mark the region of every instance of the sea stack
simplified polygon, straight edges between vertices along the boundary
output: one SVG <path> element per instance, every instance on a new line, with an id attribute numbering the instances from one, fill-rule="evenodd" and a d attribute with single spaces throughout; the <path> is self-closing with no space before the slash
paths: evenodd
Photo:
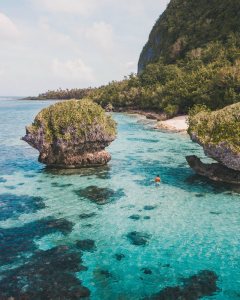
<path id="1" fill-rule="evenodd" d="M 32 125 L 26 127 L 26 135 L 21 139 L 39 151 L 38 161 L 50 167 L 65 168 L 77 168 L 99 166 L 106 164 L 110 161 L 111 157 L 109 153 L 104 150 L 116 137 L 116 122 L 97 104 L 87 99 L 83 100 L 71 100 L 59 102 L 44 109 L 38 113 Z"/>
<path id="2" fill-rule="evenodd" d="M 220 110 L 212 112 L 204 109 L 197 113 L 189 116 L 189 134 L 192 140 L 202 146 L 205 154 L 216 161 L 218 163 L 210 164 L 204 164 L 195 156 L 188 156 L 187 160 L 191 168 L 192 168 L 199 174 L 207 177 L 215 181 L 219 181 L 231 183 L 240 184 L 240 102 L 226 107 Z"/>

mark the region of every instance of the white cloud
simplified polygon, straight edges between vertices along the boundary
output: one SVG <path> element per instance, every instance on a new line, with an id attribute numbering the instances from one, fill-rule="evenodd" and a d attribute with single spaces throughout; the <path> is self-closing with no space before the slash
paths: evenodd
<path id="1" fill-rule="evenodd" d="M 20 36 L 18 35 L 20 34 L 16 26 L 11 20 L 11 19 L 6 16 L 5 14 L 1 13 L 0 14 L 0 36 L 1 40 L 9 40 L 14 39 Z"/>
<path id="2" fill-rule="evenodd" d="M 79 81 L 92 82 L 94 79 L 93 71 L 91 67 L 87 66 L 81 59 L 64 61 L 65 62 L 63 62 L 58 59 L 54 59 L 52 64 L 52 68 L 54 75 L 67 81 L 72 81 L 70 80 Z"/>
<path id="3" fill-rule="evenodd" d="M 113 46 L 113 37 L 114 37 L 113 33 L 113 29 L 111 25 L 101 21 L 102 22 L 97 22 L 93 23 L 93 25 L 85 30 L 85 37 L 89 40 L 94 43 L 96 47 L 100 47 L 99 46 L 105 50 L 111 50 Z"/>
<path id="4" fill-rule="evenodd" d="M 75 14 L 87 15 L 96 9 L 96 8 L 99 4 L 99 1 L 95 0 L 37 0 L 38 5 L 45 10 L 52 12 L 56 12 Z"/>

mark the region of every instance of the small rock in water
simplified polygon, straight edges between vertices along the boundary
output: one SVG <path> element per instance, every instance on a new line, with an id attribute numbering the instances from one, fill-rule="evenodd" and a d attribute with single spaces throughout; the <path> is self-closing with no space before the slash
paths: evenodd
<path id="1" fill-rule="evenodd" d="M 197 193 L 199 194 L 195 194 L 196 197 L 200 198 L 206 196 L 203 194 Z"/>
<path id="2" fill-rule="evenodd" d="M 107 278 L 111 278 L 112 276 L 112 274 L 107 270 L 100 270 L 99 273 Z"/>
<path id="3" fill-rule="evenodd" d="M 151 217 L 149 216 L 144 216 L 144 219 L 147 220 L 151 219 Z"/>
<path id="4" fill-rule="evenodd" d="M 131 232 L 127 234 L 127 237 L 133 245 L 140 246 L 145 246 L 147 244 L 150 237 L 150 235 L 146 233 L 139 232 L 133 231 L 135 232 Z"/>
<path id="5" fill-rule="evenodd" d="M 115 258 L 119 261 L 121 261 L 124 257 L 125 259 L 125 255 L 123 254 L 115 254 Z"/>
<path id="6" fill-rule="evenodd" d="M 215 212 L 211 211 L 210 214 L 216 215 L 220 215 L 222 213 L 220 212 Z"/>
<path id="7" fill-rule="evenodd" d="M 80 214 L 79 217 L 81 219 L 86 219 L 96 216 L 96 213 L 82 213 L 84 214 Z"/>
<path id="8" fill-rule="evenodd" d="M 147 205 L 148 206 L 144 206 L 144 210 L 153 210 L 157 207 L 155 206 L 153 206 Z"/>
<path id="9" fill-rule="evenodd" d="M 95 243 L 94 240 L 88 239 L 84 240 L 80 240 L 76 242 L 76 246 L 83 251 L 95 251 L 96 249 Z"/>
<path id="10" fill-rule="evenodd" d="M 7 180 L 1 177 L 0 178 L 0 183 L 4 183 L 8 181 Z"/>
<path id="11" fill-rule="evenodd" d="M 143 268 L 140 270 L 144 272 L 143 273 L 147 275 L 151 275 L 152 273 L 151 269 L 147 268 Z"/>
<path id="12" fill-rule="evenodd" d="M 128 218 L 134 220 L 139 220 L 140 219 L 140 215 L 132 215 Z"/>
<path id="13" fill-rule="evenodd" d="M 169 268 L 170 266 L 170 264 L 164 264 L 163 267 L 165 267 Z"/>

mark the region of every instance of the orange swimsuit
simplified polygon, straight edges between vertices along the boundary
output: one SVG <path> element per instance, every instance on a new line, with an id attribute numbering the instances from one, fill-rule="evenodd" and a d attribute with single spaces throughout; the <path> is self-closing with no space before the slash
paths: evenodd
<path id="1" fill-rule="evenodd" d="M 160 177 L 156 177 L 155 180 L 156 183 L 160 183 L 161 180 Z"/>

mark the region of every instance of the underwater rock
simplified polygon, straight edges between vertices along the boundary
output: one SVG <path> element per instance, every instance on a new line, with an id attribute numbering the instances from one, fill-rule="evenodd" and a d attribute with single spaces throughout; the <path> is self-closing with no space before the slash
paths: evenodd
<path id="1" fill-rule="evenodd" d="M 110 154 L 104 150 L 116 138 L 116 125 L 111 116 L 107 115 L 103 109 L 95 103 L 89 100 L 69 100 L 71 101 L 59 102 L 42 110 L 36 117 L 32 125 L 26 127 L 26 134 L 22 139 L 39 151 L 39 162 L 46 164 L 47 166 L 59 168 L 76 168 L 105 165 L 111 158 Z"/>
<path id="2" fill-rule="evenodd" d="M 125 255 L 123 254 L 115 254 L 115 256 L 116 260 L 120 261 L 125 258 Z"/>
<path id="3" fill-rule="evenodd" d="M 78 252 L 73 252 L 66 246 L 59 246 L 46 251 L 38 251 L 31 257 L 27 263 L 12 270 L 6 271 L 3 273 L 3 277 L 0 281 L 0 299 L 10 299 L 11 297 L 14 299 L 42 299 L 46 300 L 57 299 L 61 300 L 66 299 L 66 300 L 79 299 L 89 297 L 90 293 L 89 289 L 83 286 L 82 285 L 80 280 L 75 277 L 75 272 L 81 272 L 81 257 Z"/>
<path id="4" fill-rule="evenodd" d="M 146 275 L 151 275 L 152 273 L 151 269 L 147 268 L 142 268 L 141 271 L 144 271 L 142 272 Z"/>
<path id="5" fill-rule="evenodd" d="M 67 234 L 71 232 L 74 225 L 74 223 L 62 218 L 60 219 L 53 219 L 49 218 L 51 219 L 44 221 L 49 228 L 53 228 L 53 229 L 61 231 L 63 234 Z"/>
<path id="6" fill-rule="evenodd" d="M 90 239 L 85 239 L 87 240 L 80 240 L 76 242 L 76 246 L 81 250 L 83 251 L 87 251 L 91 252 L 96 250 L 95 241 Z"/>
<path id="7" fill-rule="evenodd" d="M 144 220 L 148 220 L 152 218 L 149 216 L 144 216 L 143 218 Z"/>
<path id="8" fill-rule="evenodd" d="M 211 296 L 218 291 L 217 285 L 216 283 L 218 278 L 216 274 L 212 271 L 207 270 L 203 270 L 197 274 L 183 280 L 183 285 L 172 287 L 167 287 L 158 293 L 144 299 L 149 300 L 197 300 L 203 297 Z"/>
<path id="9" fill-rule="evenodd" d="M 133 232 L 128 233 L 127 236 L 127 237 L 133 245 L 140 246 L 145 246 L 147 244 L 150 237 L 150 235 L 146 233 L 133 231 Z"/>
<path id="10" fill-rule="evenodd" d="M 153 210 L 157 207 L 155 206 L 153 206 L 147 205 L 145 207 L 144 205 L 144 210 Z"/>
<path id="11" fill-rule="evenodd" d="M 86 219 L 96 216 L 96 213 L 82 213 L 84 214 L 80 214 L 79 217 L 81 219 Z"/>
<path id="12" fill-rule="evenodd" d="M 190 167 L 199 175 L 204 176 L 214 181 L 223 182 L 233 184 L 240 184 L 240 172 L 235 170 L 230 169 L 226 167 L 219 163 L 206 164 L 202 162 L 201 161 L 197 156 L 193 155 L 191 156 L 187 156 L 186 159 Z"/>
<path id="13" fill-rule="evenodd" d="M 139 215 L 132 215 L 128 218 L 136 221 L 140 219 L 142 217 Z"/>
<path id="14" fill-rule="evenodd" d="M 86 188 L 75 192 L 78 196 L 89 199 L 91 201 L 99 205 L 103 205 L 120 198 L 125 195 L 122 189 L 117 189 L 119 190 L 115 191 L 109 188 L 100 188 L 96 186 L 90 186 Z"/>
<path id="15" fill-rule="evenodd" d="M 34 239 L 37 239 L 49 234 L 59 231 L 65 234 L 71 231 L 72 225 L 73 224 L 64 219 L 57 220 L 52 218 L 48 218 L 25 224 L 21 227 L 16 227 L 4 229 L 5 228 L 0 228 L 0 237 L 1 241 L 0 246 L 0 265 L 11 263 L 14 259 L 19 258 L 25 258 L 25 254 L 36 250 L 36 244 L 34 243 Z"/>
<path id="16" fill-rule="evenodd" d="M 0 194 L 0 209 L 1 207 L 0 221 L 6 220 L 9 218 L 16 218 L 20 216 L 22 214 L 32 213 L 36 212 L 41 209 L 45 208 L 44 200 L 40 197 L 34 197 L 23 195 L 20 196 L 12 194 Z"/>

